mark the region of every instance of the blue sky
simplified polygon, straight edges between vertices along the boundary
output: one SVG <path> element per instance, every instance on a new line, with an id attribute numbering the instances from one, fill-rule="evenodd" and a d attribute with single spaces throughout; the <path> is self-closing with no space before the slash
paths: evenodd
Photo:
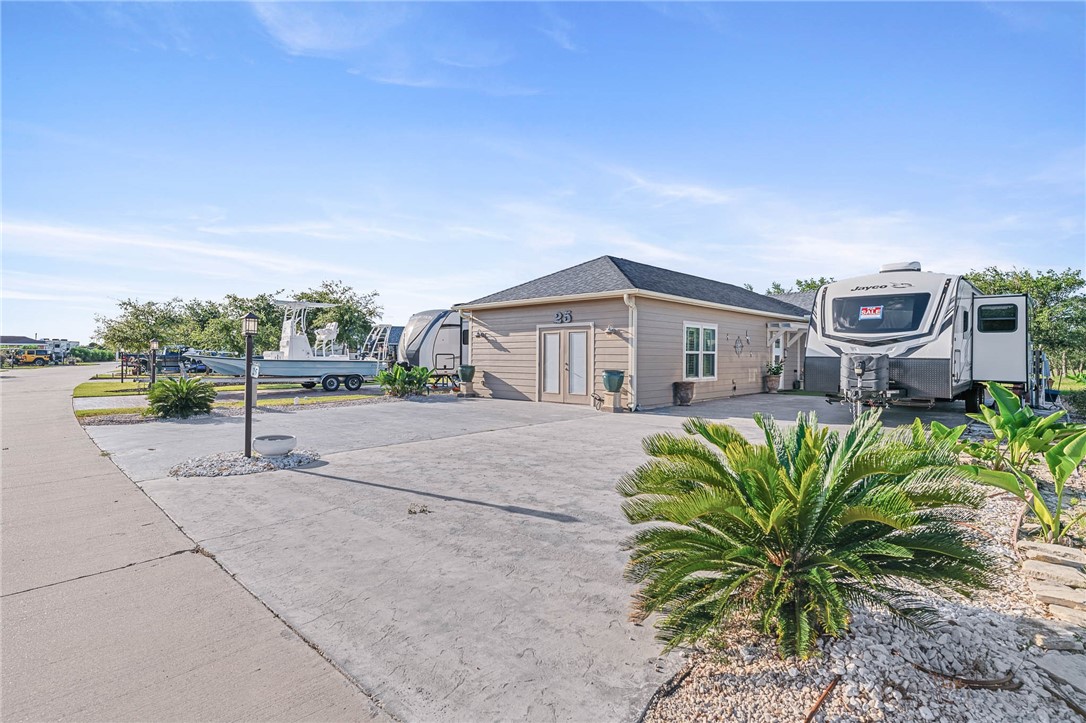
<path id="1" fill-rule="evenodd" d="M 413 311 L 466 301 L 605 253 L 763 289 L 773 280 L 866 273 L 887 260 L 920 260 L 928 269 L 955 272 L 992 264 L 1035 268 L 1083 266 L 1086 147 L 1086 26 L 1083 3 L 441 4 L 7 3 L 2 4 L 3 333 L 89 339 L 95 313 L 112 313 L 117 299 L 220 298 L 227 293 L 302 290 L 330 278 L 380 293 L 387 321 L 402 324 Z"/>

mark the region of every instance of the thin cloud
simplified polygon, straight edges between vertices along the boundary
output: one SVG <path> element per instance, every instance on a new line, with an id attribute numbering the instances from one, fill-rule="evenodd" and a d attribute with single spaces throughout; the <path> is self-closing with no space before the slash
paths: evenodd
<path id="1" fill-rule="evenodd" d="M 733 191 L 726 191 L 702 185 L 683 183 L 663 182 L 650 180 L 636 173 L 626 170 L 615 171 L 634 184 L 626 190 L 632 190 L 641 191 L 667 202 L 687 202 L 703 205 L 723 205 L 730 204 L 736 201 L 738 195 Z"/>
<path id="2" fill-rule="evenodd" d="M 563 50 L 574 52 L 580 50 L 572 39 L 571 34 L 574 26 L 569 20 L 559 15 L 556 10 L 548 5 L 543 5 L 541 10 L 547 22 L 545 26 L 537 27 L 538 31 L 551 40 Z"/>
<path id="3" fill-rule="evenodd" d="M 337 57 L 369 46 L 393 29 L 402 24 L 412 15 L 408 6 L 379 3 L 360 3 L 343 6 L 326 3 L 252 3 L 252 10 L 270 37 L 289 54 L 306 56 Z"/>

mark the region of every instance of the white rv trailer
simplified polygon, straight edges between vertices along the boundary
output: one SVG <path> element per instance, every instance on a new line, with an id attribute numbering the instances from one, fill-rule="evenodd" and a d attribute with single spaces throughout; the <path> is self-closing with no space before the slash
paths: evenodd
<path id="1" fill-rule="evenodd" d="M 459 312 L 439 309 L 420 312 L 413 315 L 404 327 L 397 350 L 397 360 L 399 364 L 410 367 L 425 366 L 439 374 L 454 375 L 461 364 L 466 363 L 466 331 Z"/>
<path id="2" fill-rule="evenodd" d="M 968 411 L 977 411 L 983 400 L 983 381 L 1021 384 L 1027 393 L 1033 378 L 1031 344 L 1028 328 L 1031 304 L 1027 295 L 984 295 L 962 276 L 923 272 L 918 261 L 884 265 L 879 273 L 837 281 L 821 287 L 816 294 L 804 360 L 805 389 L 840 395 L 856 403 L 872 402 L 965 400 Z"/>

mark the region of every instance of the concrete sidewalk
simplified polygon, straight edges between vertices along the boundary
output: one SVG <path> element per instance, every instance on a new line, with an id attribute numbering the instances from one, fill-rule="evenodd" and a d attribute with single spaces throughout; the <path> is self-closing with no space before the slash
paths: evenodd
<path id="1" fill-rule="evenodd" d="M 72 415 L 71 389 L 94 372 L 83 367 L 27 371 L 17 370 L 0 373 L 0 404 L 2 408 L 2 570 L 0 588 L 3 621 L 0 718 L 4 720 L 391 720 L 366 695 L 195 546 L 87 437 Z"/>

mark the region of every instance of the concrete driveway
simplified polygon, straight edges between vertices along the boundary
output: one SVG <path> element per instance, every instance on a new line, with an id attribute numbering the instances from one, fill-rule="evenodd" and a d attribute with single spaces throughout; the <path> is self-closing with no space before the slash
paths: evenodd
<path id="1" fill-rule="evenodd" d="M 262 414 L 255 433 L 289 432 L 324 455 L 317 467 L 219 479 L 175 479 L 164 476 L 169 466 L 187 457 L 241 447 L 241 419 L 87 428 L 94 439 L 192 537 L 273 610 L 341 666 L 392 715 L 404 720 L 526 720 L 615 721 L 636 719 L 656 688 L 682 664 L 676 655 L 661 660 L 652 629 L 627 622 L 633 586 L 623 580 L 623 542 L 632 531 L 622 517 L 615 482 L 645 459 L 639 443 L 646 434 L 678 428 L 684 416 L 673 410 L 652 414 L 603 415 L 591 409 L 486 400 L 435 400 Z M 847 411 L 814 398 L 761 395 L 692 407 L 681 411 L 729 420 L 753 435 L 752 409 L 791 419 L 799 408 L 815 407 L 826 421 L 848 422 Z M 940 414 L 948 423 L 962 417 L 959 410 Z"/>

